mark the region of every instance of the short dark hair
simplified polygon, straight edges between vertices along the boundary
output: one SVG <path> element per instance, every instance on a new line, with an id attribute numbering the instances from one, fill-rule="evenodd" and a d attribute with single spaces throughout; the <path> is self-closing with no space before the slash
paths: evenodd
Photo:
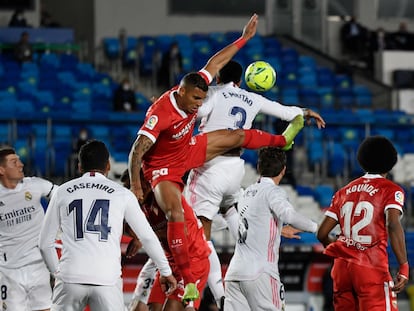
<path id="1" fill-rule="evenodd" d="M 184 87 L 188 87 L 199 88 L 205 92 L 209 91 L 208 90 L 208 85 L 204 78 L 197 72 L 193 72 L 186 74 L 182 79 L 180 84 L 184 86 Z"/>
<path id="2" fill-rule="evenodd" d="M 106 166 L 109 160 L 109 152 L 106 146 L 102 141 L 96 140 L 90 140 L 83 145 L 80 149 L 78 157 L 79 159 L 80 166 L 83 171 L 102 170 L 102 171 L 106 169 Z"/>
<path id="3" fill-rule="evenodd" d="M 243 70 L 242 66 L 238 62 L 231 60 L 219 71 L 218 76 L 220 79 L 221 84 L 222 83 L 228 83 L 230 82 L 239 83 L 241 80 Z"/>
<path id="4" fill-rule="evenodd" d="M 258 165 L 258 171 L 261 176 L 266 177 L 273 177 L 278 176 L 286 165 L 286 161 L 287 161 L 285 152 L 279 148 L 275 147 L 266 147 L 259 150 Z"/>
<path id="5" fill-rule="evenodd" d="M 357 159 L 362 169 L 368 173 L 379 174 L 389 173 L 396 163 L 398 159 L 398 154 L 394 146 L 390 140 L 383 136 L 372 136 L 364 139 L 360 145 L 357 152 Z"/>
<path id="6" fill-rule="evenodd" d="M 3 165 L 5 161 L 6 156 L 12 154 L 16 154 L 16 153 L 15 149 L 10 146 L 6 145 L 2 146 L 0 146 L 0 165 Z"/>

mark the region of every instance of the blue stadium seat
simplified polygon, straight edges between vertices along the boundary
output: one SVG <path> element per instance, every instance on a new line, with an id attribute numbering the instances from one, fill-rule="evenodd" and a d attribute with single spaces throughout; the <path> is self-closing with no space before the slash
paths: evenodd
<path id="1" fill-rule="evenodd" d="M 302 88 L 299 90 L 299 94 L 300 102 L 301 104 L 308 108 L 313 107 L 319 107 L 320 105 L 320 97 L 318 91 L 313 88 L 305 87 L 307 88 Z"/>
<path id="2" fill-rule="evenodd" d="M 355 98 L 353 93 L 351 89 L 345 88 L 339 88 L 341 89 L 336 89 L 334 93 L 335 94 L 336 104 L 339 107 L 343 109 L 344 108 L 350 108 L 354 106 L 355 102 Z"/>
<path id="3" fill-rule="evenodd" d="M 328 176 L 334 177 L 335 176 L 342 176 L 347 168 L 347 160 L 348 160 L 346 156 L 348 152 L 347 151 L 341 143 L 335 142 L 331 142 L 333 143 L 328 144 L 327 152 L 328 156 Z"/>
<path id="4" fill-rule="evenodd" d="M 162 53 L 163 53 L 167 52 L 170 48 L 171 44 L 176 41 L 174 36 L 172 35 L 157 35 L 155 38 L 156 46 L 158 50 Z"/>
<path id="5" fill-rule="evenodd" d="M 103 39 L 103 44 L 105 56 L 110 60 L 114 60 L 120 57 L 120 50 L 121 49 L 119 39 L 115 37 L 108 37 Z"/>
<path id="6" fill-rule="evenodd" d="M 332 197 L 334 194 L 334 188 L 332 185 L 328 184 L 322 184 L 315 186 L 314 190 L 315 196 L 316 201 L 319 203 L 321 208 L 325 208 L 329 207 Z"/>

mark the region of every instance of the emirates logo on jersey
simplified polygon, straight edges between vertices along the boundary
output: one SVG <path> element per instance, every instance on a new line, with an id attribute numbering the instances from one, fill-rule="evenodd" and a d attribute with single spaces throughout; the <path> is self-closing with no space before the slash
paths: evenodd
<path id="1" fill-rule="evenodd" d="M 32 199 L 32 194 L 29 192 L 25 192 L 25 200 L 27 201 L 31 201 Z"/>

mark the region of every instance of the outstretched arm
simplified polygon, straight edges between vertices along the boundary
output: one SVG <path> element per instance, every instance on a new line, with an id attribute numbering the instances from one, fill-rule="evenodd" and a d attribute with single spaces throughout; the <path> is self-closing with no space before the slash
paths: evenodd
<path id="1" fill-rule="evenodd" d="M 133 145 L 129 154 L 128 168 L 130 179 L 130 189 L 136 196 L 141 203 L 144 198 L 144 196 L 140 179 L 140 174 L 142 162 L 142 159 L 145 154 L 152 146 L 154 144 L 151 139 L 150 139 L 144 135 L 139 135 L 135 141 Z"/>
<path id="2" fill-rule="evenodd" d="M 243 47 L 245 43 L 249 40 L 255 35 L 258 21 L 258 14 L 253 14 L 249 21 L 245 26 L 243 30 L 242 34 L 240 38 L 234 42 L 228 45 L 211 57 L 203 69 L 207 70 L 213 78 L 222 67 L 230 61 L 233 56 L 237 53 L 239 49 Z"/>

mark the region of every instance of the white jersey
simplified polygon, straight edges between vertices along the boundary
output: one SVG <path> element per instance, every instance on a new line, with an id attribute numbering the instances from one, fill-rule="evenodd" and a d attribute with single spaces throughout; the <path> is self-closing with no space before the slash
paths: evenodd
<path id="1" fill-rule="evenodd" d="M 60 279 L 67 283 L 75 283 L 105 285 L 115 285 L 121 275 L 121 255 L 120 242 L 123 232 L 123 224 L 124 218 L 140 239 L 147 253 L 154 261 L 160 270 L 161 275 L 170 275 L 171 271 L 163 250 L 156 236 L 143 213 L 135 196 L 132 192 L 119 184 L 110 180 L 100 173 L 89 172 L 78 178 L 64 183 L 52 197 L 41 232 L 39 245 L 43 256 L 50 271 L 57 274 Z M 62 254 L 59 262 L 54 245 L 57 231 L 61 229 Z"/>
<path id="2" fill-rule="evenodd" d="M 316 232 L 317 228 L 317 224 L 296 212 L 288 200 L 286 192 L 280 187 L 276 185 L 271 178 L 262 177 L 258 182 L 248 187 L 244 192 L 239 202 L 239 234 L 234 253 L 225 277 L 225 281 L 243 281 L 256 279 L 260 274 L 265 273 L 280 281 L 278 268 L 279 250 L 281 231 L 283 224 L 290 224 L 299 229 L 311 232 Z"/>
<path id="3" fill-rule="evenodd" d="M 0 267 L 9 268 L 18 268 L 37 261 L 41 261 L 42 259 L 38 246 L 38 238 L 44 217 L 44 210 L 40 200 L 44 196 L 46 199 L 57 186 L 47 180 L 37 177 L 26 177 L 13 189 L 6 188 L 0 184 Z"/>
<path id="4" fill-rule="evenodd" d="M 204 133 L 220 129 L 250 129 L 254 120 L 258 113 L 262 113 L 276 117 L 286 121 L 290 121 L 299 114 L 303 116 L 303 109 L 293 106 L 284 106 L 277 102 L 269 100 L 261 95 L 245 90 L 231 82 L 223 85 L 210 86 L 206 98 L 198 112 L 198 116 L 202 117 L 199 130 Z M 237 202 L 241 181 L 244 175 L 244 160 L 239 157 L 231 156 L 219 156 L 200 167 L 192 170 L 188 179 L 188 190 L 185 194 L 197 215 L 211 220 L 218 211 L 219 206 L 228 207 Z"/>
<path id="5" fill-rule="evenodd" d="M 232 82 L 222 85 L 210 86 L 206 98 L 203 103 L 198 112 L 198 116 L 202 118 L 199 131 L 204 132 L 208 132 L 220 129 L 236 129 L 241 128 L 246 129 L 250 129 L 255 118 L 258 113 L 262 113 L 276 117 L 286 121 L 290 121 L 299 114 L 303 115 L 302 109 L 295 106 L 284 106 L 277 102 L 270 100 L 259 94 L 242 89 Z"/>

